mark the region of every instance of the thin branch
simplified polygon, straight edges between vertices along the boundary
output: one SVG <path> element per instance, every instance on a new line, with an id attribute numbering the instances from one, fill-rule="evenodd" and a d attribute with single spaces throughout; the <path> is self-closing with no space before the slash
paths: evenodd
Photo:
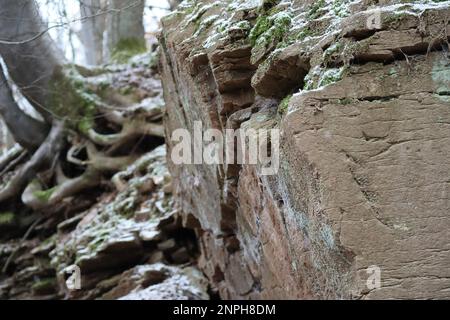
<path id="1" fill-rule="evenodd" d="M 16 159 L 12 160 L 0 173 L 0 176 L 2 176 L 9 171 L 15 167 L 26 157 L 28 153 L 27 150 L 23 150 Z"/>
<path id="2" fill-rule="evenodd" d="M 42 31 L 38 33 L 34 36 L 28 39 L 20 41 L 14 41 L 0 40 L 0 45 L 20 45 L 28 43 L 36 40 L 43 36 L 51 30 L 57 28 L 64 27 L 73 23 L 77 22 L 81 22 L 91 18 L 94 18 L 105 14 L 112 13 L 116 14 L 134 7 L 138 6 L 143 0 L 137 0 L 131 4 L 120 9 L 111 8 L 107 10 L 91 15 L 75 19 L 62 23 L 57 24 L 49 27 Z"/>
<path id="3" fill-rule="evenodd" d="M 23 243 L 28 237 L 37 225 L 42 221 L 44 217 L 41 216 L 29 227 L 24 235 L 21 239 L 19 244 L 15 250 L 11 253 L 2 269 L 2 273 L 6 273 L 9 266 L 12 260 L 17 252 L 21 247 Z"/>

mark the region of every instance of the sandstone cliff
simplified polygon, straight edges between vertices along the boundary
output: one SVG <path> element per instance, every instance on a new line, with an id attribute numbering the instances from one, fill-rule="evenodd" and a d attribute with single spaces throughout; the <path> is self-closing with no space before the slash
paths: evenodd
<path id="1" fill-rule="evenodd" d="M 450 184 L 450 112 L 449 1 L 289 0 L 229 0 L 225 1 L 191 0 L 181 4 L 178 10 L 163 19 L 161 38 L 161 68 L 166 108 L 164 118 L 167 137 L 177 128 L 193 129 L 194 121 L 202 121 L 204 128 L 277 128 L 281 130 L 279 174 L 265 177 L 258 165 L 176 165 L 169 160 L 169 168 L 174 180 L 174 193 L 183 215 L 185 227 L 194 228 L 200 240 L 200 266 L 222 298 L 295 298 L 306 299 L 329 298 L 450 298 Z M 381 287 L 367 288 L 368 269 L 372 265 L 381 269 Z M 169 155 L 175 144 L 167 139 Z"/>

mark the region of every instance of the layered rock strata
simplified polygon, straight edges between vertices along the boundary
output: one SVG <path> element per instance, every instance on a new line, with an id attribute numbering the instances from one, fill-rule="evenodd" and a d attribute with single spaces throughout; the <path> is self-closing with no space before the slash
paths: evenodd
<path id="1" fill-rule="evenodd" d="M 274 128 L 281 131 L 279 172 L 275 175 L 263 175 L 259 165 L 239 165 L 175 164 L 169 156 L 177 143 L 167 139 L 169 168 L 174 180 L 175 199 L 180 206 L 186 227 L 194 228 L 200 238 L 201 259 L 200 266 L 222 298 L 288 298 L 293 299 L 360 298 L 450 298 L 450 239 L 449 192 L 450 82 L 449 33 L 450 2 L 446 1 L 302 1 L 201 0 L 184 2 L 177 10 L 162 20 L 161 49 L 161 65 L 166 109 L 164 117 L 167 138 L 179 127 L 193 132 L 195 121 L 201 121 L 203 129 Z M 381 277 L 380 286 L 370 280 L 379 270 Z"/>

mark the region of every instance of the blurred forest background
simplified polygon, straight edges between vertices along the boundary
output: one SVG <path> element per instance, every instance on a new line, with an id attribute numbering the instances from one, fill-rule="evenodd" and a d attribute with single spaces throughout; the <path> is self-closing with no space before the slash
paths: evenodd
<path id="1" fill-rule="evenodd" d="M 142 49 L 142 43 L 147 49 L 157 44 L 156 34 L 161 17 L 174 10 L 181 1 L 173 0 L 168 1 L 164 0 L 36 0 L 41 16 L 44 30 L 46 29 L 58 48 L 69 62 L 80 65 L 93 66 L 110 63 L 113 51 L 121 46 L 133 46 L 136 51 Z M 0 155 L 15 143 L 7 128 L 0 116 Z M 37 114 L 28 106 L 28 102 L 22 96 L 16 86 L 11 84 L 14 94 L 20 106 L 33 115 Z M 121 43 L 119 39 L 136 39 L 136 43 L 126 43 L 126 40 Z M 0 63 L 7 74 L 5 63 L 0 54 Z"/>

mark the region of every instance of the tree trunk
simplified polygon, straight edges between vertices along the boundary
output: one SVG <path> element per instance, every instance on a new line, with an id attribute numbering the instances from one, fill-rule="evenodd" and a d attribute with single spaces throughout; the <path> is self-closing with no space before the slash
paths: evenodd
<path id="1" fill-rule="evenodd" d="M 84 0 L 80 2 L 80 7 L 81 17 L 83 18 L 82 23 L 81 38 L 84 48 L 85 56 L 87 64 L 92 65 L 99 65 L 103 63 L 103 42 L 106 23 L 106 16 L 100 13 L 106 10 L 105 0 Z"/>
<path id="2" fill-rule="evenodd" d="M 29 157 L 21 156 L 24 152 L 14 154 L 13 163 L 1 165 L 8 170 L 17 170 L 13 175 L 9 175 L 0 189 L 0 203 L 10 199 L 17 199 L 20 193 L 25 204 L 35 208 L 51 207 L 57 202 L 85 188 L 100 184 L 102 172 L 107 175 L 123 168 L 135 160 L 138 155 L 133 145 L 127 151 L 127 143 L 148 136 L 164 136 L 163 127 L 159 122 L 161 118 L 161 109 L 150 109 L 146 112 L 127 112 L 126 108 L 135 102 L 138 96 L 142 95 L 142 89 L 132 94 L 134 89 L 127 85 L 107 83 L 105 88 L 104 83 L 99 83 L 97 78 L 98 72 L 112 72 L 107 70 L 91 70 L 68 64 L 56 49 L 52 40 L 44 28 L 36 3 L 29 0 L 7 1 L 0 11 L 0 54 L 5 62 L 10 75 L 22 93 L 43 117 L 46 123 L 40 122 L 24 113 L 16 103 L 3 72 L 0 68 L 0 113 L 15 139 L 21 146 L 29 151 Z M 115 41 L 116 47 L 125 42 L 139 42 L 144 49 L 144 35 L 142 23 L 144 1 L 112 1 L 113 8 L 118 8 L 111 26 L 110 32 L 119 34 Z M 55 168 L 62 167 L 61 162 L 66 167 L 76 167 L 65 182 L 61 183 L 55 177 Z M 85 150 L 86 158 L 76 158 L 81 150 Z M 19 166 L 17 161 L 28 159 L 25 164 Z M 67 142 L 72 145 L 64 148 Z M 39 194 L 47 195 L 40 199 Z M 128 91 L 123 91 L 125 85 Z"/>
<path id="3" fill-rule="evenodd" d="M 51 122 L 51 114 L 46 107 L 51 93 L 51 82 L 55 72 L 64 62 L 62 54 L 58 50 L 48 34 L 44 33 L 34 40 L 28 41 L 38 35 L 46 28 L 40 16 L 38 8 L 35 1 L 25 0 L 16 0 L 14 1 L 3 1 L 0 13 L 0 40 L 5 41 L 9 41 L 13 44 L 6 44 L 0 41 L 0 54 L 7 65 L 10 76 L 20 89 L 22 93 L 39 113 L 41 113 L 47 122 Z"/>
<path id="4" fill-rule="evenodd" d="M 33 150 L 38 148 L 41 143 L 45 140 L 48 132 L 48 126 L 45 124 L 33 118 L 20 109 L 13 97 L 11 89 L 9 86 L 1 65 L 0 66 L 0 112 L 7 127 L 14 138 L 15 141 L 28 150 Z"/>
<path id="5" fill-rule="evenodd" d="M 183 0 L 168 0 L 170 9 L 172 11 L 176 10 L 179 5 L 182 1 Z"/>
<path id="6" fill-rule="evenodd" d="M 108 58 L 114 58 L 121 52 L 130 51 L 131 54 L 137 53 L 139 50 L 144 51 L 145 49 L 145 32 L 143 22 L 143 16 L 145 1 L 143 0 L 109 0 L 109 9 L 113 11 L 107 16 L 107 36 Z"/>

